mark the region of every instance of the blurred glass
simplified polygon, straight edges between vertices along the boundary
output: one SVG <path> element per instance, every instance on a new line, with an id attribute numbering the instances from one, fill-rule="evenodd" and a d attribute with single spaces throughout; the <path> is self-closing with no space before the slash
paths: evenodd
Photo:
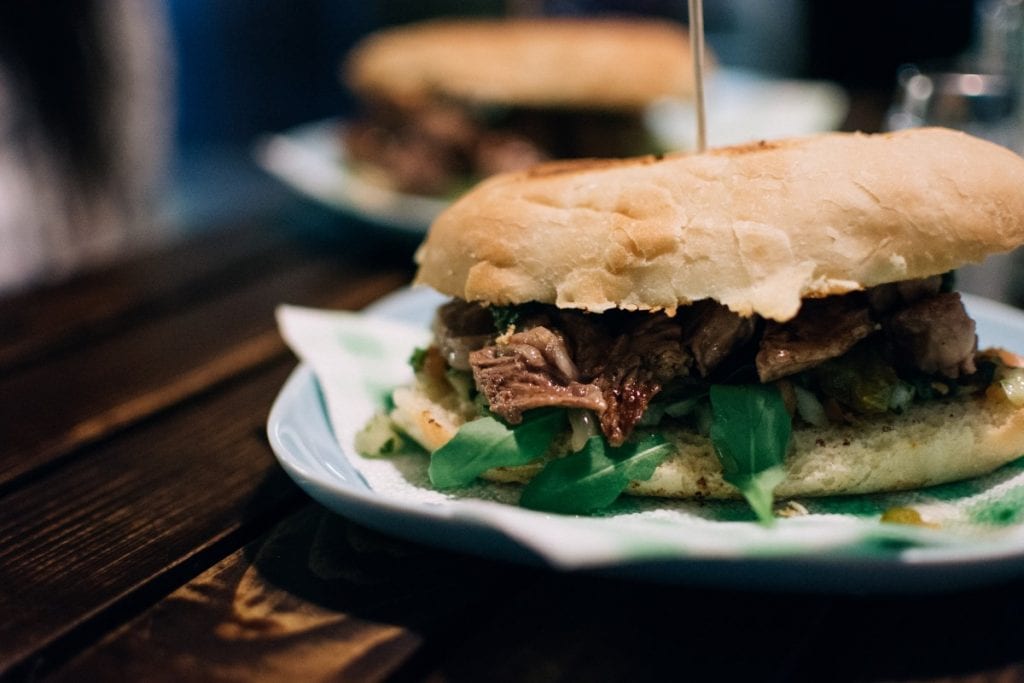
<path id="1" fill-rule="evenodd" d="M 958 129 L 1018 151 L 1022 148 L 1018 113 L 1018 95 L 1016 85 L 1008 75 L 993 73 L 938 71 L 923 71 L 914 64 L 902 68 L 898 74 L 897 91 L 894 104 L 887 116 L 886 125 L 889 131 L 922 126 L 941 126 Z"/>
<path id="2" fill-rule="evenodd" d="M 975 58 L 979 68 L 987 73 L 995 73 L 1021 77 L 1021 70 L 1024 65 L 1024 0 L 983 0 L 977 3 L 976 19 Z"/>
<path id="3" fill-rule="evenodd" d="M 976 4 L 974 41 L 969 50 L 944 64 L 907 64 L 898 69 L 895 98 L 887 117 L 886 126 L 890 131 L 919 126 L 935 125 L 958 129 L 1007 147 L 1019 153 L 1024 149 L 1020 95 L 1024 80 L 1024 0 L 981 0 Z"/>

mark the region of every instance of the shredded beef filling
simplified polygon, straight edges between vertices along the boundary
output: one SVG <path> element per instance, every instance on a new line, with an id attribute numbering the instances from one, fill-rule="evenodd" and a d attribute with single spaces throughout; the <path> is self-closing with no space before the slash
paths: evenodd
<path id="1" fill-rule="evenodd" d="M 680 326 L 665 316 L 640 317 L 638 323 L 617 335 L 607 354 L 588 373 L 602 392 L 607 409 L 599 414 L 602 431 L 610 445 L 619 446 L 628 438 L 646 410 L 650 401 L 661 389 L 663 384 L 682 373 L 689 364 L 690 358 L 683 346 Z"/>
<path id="2" fill-rule="evenodd" d="M 941 293 L 919 300 L 892 315 L 887 324 L 894 344 L 906 362 L 912 363 L 923 372 L 943 375 L 952 378 L 973 374 L 976 370 L 973 358 L 977 350 L 977 339 L 974 322 L 967 314 L 957 293 Z"/>
<path id="3" fill-rule="evenodd" d="M 454 300 L 441 306 L 438 310 L 432 326 L 435 342 L 442 356 L 451 368 L 466 371 L 471 369 L 469 359 L 469 353 L 484 346 L 494 338 L 494 318 L 487 309 L 477 305 L 468 305 L 458 300 Z"/>
<path id="4" fill-rule="evenodd" d="M 756 358 L 756 365 L 760 382 L 769 382 L 818 365 L 825 361 L 844 354 L 860 341 L 878 329 L 878 324 L 872 320 L 868 306 L 856 297 L 845 296 L 806 301 L 797 316 L 786 323 L 768 322 Z"/>
<path id="5" fill-rule="evenodd" d="M 537 305 L 524 308 L 514 328 L 499 336 L 494 330 L 490 312 L 481 306 L 456 300 L 441 308 L 434 326 L 437 343 L 452 367 L 471 370 L 476 384 L 492 411 L 513 425 L 521 422 L 523 411 L 550 406 L 591 410 L 598 416 L 602 432 L 613 447 L 628 439 L 656 395 L 672 382 L 686 378 L 720 381 L 745 373 L 755 381 L 771 382 L 848 357 L 851 350 L 886 356 L 877 360 L 927 374 L 954 379 L 974 374 L 977 345 L 974 322 L 967 315 L 958 293 L 938 291 L 937 277 L 806 302 L 797 317 L 785 323 L 738 316 L 716 302 L 704 301 L 680 310 L 674 318 L 660 313 L 612 311 L 597 315 Z"/>
<path id="6" fill-rule="evenodd" d="M 606 112 L 566 109 L 554 110 L 527 108 L 492 109 L 472 108 L 449 101 L 437 101 L 413 107 L 378 100 L 368 104 L 365 118 L 345 129 L 345 144 L 348 155 L 355 161 L 383 170 L 389 183 L 399 191 L 427 195 L 442 195 L 453 191 L 470 180 L 501 172 L 519 170 L 549 159 L 628 156 L 646 152 L 647 138 L 641 115 L 633 112 Z"/>
<path id="7" fill-rule="evenodd" d="M 477 387 L 487 398 L 490 409 L 512 424 L 520 423 L 523 412 L 530 409 L 551 406 L 588 409 L 600 414 L 607 412 L 607 405 L 598 386 L 592 383 L 579 381 L 579 373 L 569 356 L 563 337 L 542 325 L 510 336 L 506 343 L 490 345 L 470 353 L 469 357 Z"/>
<path id="8" fill-rule="evenodd" d="M 754 318 L 743 318 L 733 313 L 723 306 L 711 301 L 702 301 L 693 306 L 685 322 L 687 347 L 693 356 L 700 377 L 706 377 L 724 360 L 738 348 L 747 343 L 754 335 L 757 322 Z"/>

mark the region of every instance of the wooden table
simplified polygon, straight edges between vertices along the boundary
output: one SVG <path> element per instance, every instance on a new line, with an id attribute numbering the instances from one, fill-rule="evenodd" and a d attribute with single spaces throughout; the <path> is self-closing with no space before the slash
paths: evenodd
<path id="1" fill-rule="evenodd" d="M 1024 580 L 962 592 L 913 596 L 802 595 L 650 584 L 518 566 L 434 549 L 393 538 L 328 512 L 305 496 L 279 468 L 264 435 L 268 408 L 296 362 L 276 333 L 272 311 L 279 301 L 356 310 L 409 281 L 411 244 L 356 236 L 324 244 L 298 237 L 281 218 L 208 232 L 202 237 L 57 286 L 0 302 L 0 679 L 149 680 L 557 681 L 867 679 L 1013 680 L 1024 677 Z"/>

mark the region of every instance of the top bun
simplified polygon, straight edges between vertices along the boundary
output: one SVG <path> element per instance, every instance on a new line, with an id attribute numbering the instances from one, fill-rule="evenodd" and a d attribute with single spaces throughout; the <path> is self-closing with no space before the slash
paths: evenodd
<path id="1" fill-rule="evenodd" d="M 416 280 L 451 296 L 501 305 L 534 301 L 597 312 L 613 308 L 667 311 L 709 297 L 741 315 L 756 314 L 782 322 L 796 316 L 803 297 L 820 297 L 944 272 L 1024 243 L 1024 159 L 1003 147 L 951 130 L 931 128 L 876 135 L 834 133 L 717 149 L 701 154 L 553 163 L 490 178 L 456 202 L 436 220 L 416 256 L 420 267 Z"/>
<path id="2" fill-rule="evenodd" d="M 401 104 L 415 105 L 434 96 L 448 97 L 472 103 L 540 107 L 582 107 L 636 109 L 664 96 L 689 96 L 693 90 L 693 70 L 687 33 L 683 27 L 664 20 L 561 19 L 440 20 L 408 25 L 373 34 L 353 49 L 345 65 L 345 79 L 353 90 L 367 96 L 380 96 Z"/>

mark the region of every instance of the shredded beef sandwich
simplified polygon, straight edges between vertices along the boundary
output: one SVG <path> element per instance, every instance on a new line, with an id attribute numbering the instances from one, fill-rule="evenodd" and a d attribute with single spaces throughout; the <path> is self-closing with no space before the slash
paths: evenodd
<path id="1" fill-rule="evenodd" d="M 547 19 L 447 19 L 402 26 L 375 33 L 354 48 L 344 67 L 344 80 L 363 102 L 364 116 L 347 127 L 344 140 L 351 160 L 402 192 L 439 196 L 463 189 L 471 182 L 496 173 L 522 169 L 548 159 L 631 156 L 656 151 L 642 119 L 645 108 L 659 98 L 691 96 L 693 87 L 688 38 L 684 27 L 665 21 L 645 19 Z"/>
<path id="2" fill-rule="evenodd" d="M 527 482 L 523 504 L 556 511 L 585 512 L 600 506 L 584 489 L 598 472 L 618 471 L 624 492 L 655 496 L 727 498 L 744 495 L 762 518 L 770 514 L 772 497 L 848 494 L 914 488 L 980 475 L 1024 454 L 1024 371 L 1017 355 L 1004 350 L 979 350 L 975 323 L 955 285 L 954 269 L 1024 243 L 1024 160 L 1004 148 L 946 129 L 923 129 L 882 135 L 832 134 L 712 150 L 703 154 L 550 164 L 488 180 L 440 215 L 418 253 L 418 281 L 453 298 L 436 312 L 433 344 L 416 357 L 416 384 L 395 391 L 392 421 L 434 454 L 430 473 L 443 485 L 458 485 L 479 475 L 500 481 Z M 474 466 L 465 465 L 482 451 L 504 453 Z M 502 434 L 517 445 L 501 452 Z"/>

